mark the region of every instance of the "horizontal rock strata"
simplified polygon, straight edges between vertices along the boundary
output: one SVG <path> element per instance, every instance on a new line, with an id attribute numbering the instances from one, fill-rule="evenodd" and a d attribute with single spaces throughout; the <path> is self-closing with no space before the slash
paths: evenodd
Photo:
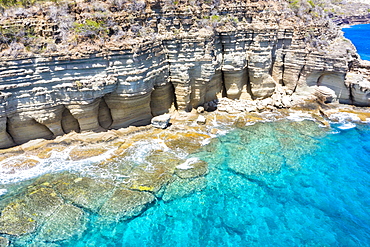
<path id="1" fill-rule="evenodd" d="M 5 148 L 39 138 L 49 138 L 73 131 L 100 131 L 125 127 L 147 125 L 153 117 L 167 113 L 172 109 L 188 111 L 223 97 L 234 99 L 252 100 L 268 98 L 275 94 L 277 87 L 282 88 L 287 96 L 313 91 L 309 87 L 324 86 L 334 91 L 338 102 L 361 105 L 370 105 L 367 93 L 368 87 L 355 66 L 362 68 L 357 61 L 358 57 L 352 44 L 342 36 L 341 32 L 326 21 L 304 23 L 298 18 L 288 18 L 290 12 L 278 7 L 278 3 L 266 1 L 251 2 L 247 1 L 236 4 L 224 4 L 219 7 L 220 18 L 224 21 L 217 24 L 217 28 L 211 28 L 212 20 L 202 27 L 196 17 L 202 18 L 202 14 L 210 12 L 206 7 L 199 8 L 199 12 L 177 13 L 153 4 L 148 15 L 152 19 L 148 22 L 159 35 L 154 39 L 139 39 L 129 47 L 109 46 L 100 52 L 88 54 L 57 54 L 53 56 L 37 56 L 15 59 L 3 58 L 0 63 L 0 148 Z M 32 25 L 44 25 L 34 20 Z M 117 23 L 125 22 L 117 17 Z"/>

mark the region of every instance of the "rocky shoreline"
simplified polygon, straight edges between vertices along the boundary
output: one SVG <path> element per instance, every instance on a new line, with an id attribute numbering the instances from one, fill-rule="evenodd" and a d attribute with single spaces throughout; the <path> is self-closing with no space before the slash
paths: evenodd
<path id="1" fill-rule="evenodd" d="M 149 124 L 152 118 L 162 114 L 177 111 L 189 112 L 200 107 L 207 108 L 207 104 L 225 97 L 235 100 L 255 100 L 270 104 L 268 99 L 274 97 L 272 105 L 279 107 L 289 105 L 297 95 L 322 89 L 341 103 L 366 106 L 370 104 L 368 94 L 370 86 L 368 69 L 358 57 L 352 44 L 342 36 L 341 30 L 328 19 L 311 16 L 309 12 L 302 15 L 296 13 L 284 2 L 269 1 L 222 3 L 216 8 L 205 4 L 190 7 L 184 2 L 169 9 L 160 0 L 160 4 L 147 3 L 147 12 L 136 15 L 132 24 L 120 15 L 113 15 L 115 22 L 131 28 L 137 23 L 150 23 L 150 28 L 157 36 L 144 35 L 132 37 L 131 43 L 123 42 L 106 42 L 103 49 L 85 51 L 79 42 L 79 49 L 67 52 L 18 54 L 16 58 L 4 54 L 0 63 L 0 148 L 15 146 L 34 139 L 45 138 L 50 139 L 72 132 L 93 131 L 97 132 L 131 126 L 140 126 Z M 45 30 L 45 38 L 58 35 L 58 27 L 50 28 L 58 23 L 46 22 L 35 12 L 33 16 L 23 18 L 13 17 L 18 21 L 28 21 L 34 30 Z M 13 25 L 4 18 L 0 24 L 3 29 L 9 29 Z M 82 3 L 69 10 L 76 11 Z M 84 14 L 87 9 L 82 9 L 78 15 Z M 219 15 L 212 15 L 213 11 L 218 11 Z"/>
<path id="2" fill-rule="evenodd" d="M 86 226 L 86 215 L 96 214 L 106 221 L 114 221 L 127 220 L 140 214 L 158 200 L 169 201 L 203 189 L 206 185 L 206 177 L 208 164 L 194 156 L 198 150 L 216 136 L 232 129 L 266 121 L 278 121 L 295 118 L 309 119 L 326 128 L 330 128 L 329 121 L 370 122 L 370 109 L 334 103 L 323 104 L 314 100 L 307 100 L 288 109 L 269 103 L 263 110 L 259 110 L 257 105 L 253 110 L 251 105 L 242 109 L 239 105 L 248 103 L 226 99 L 219 100 L 219 110 L 211 112 L 194 111 L 190 113 L 177 113 L 172 115 L 171 124 L 167 129 L 160 129 L 149 126 L 143 127 L 131 127 L 97 133 L 70 133 L 52 140 L 34 140 L 22 145 L 1 151 L 1 163 L 3 175 L 10 175 L 29 171 L 42 167 L 44 162 L 53 157 L 56 163 L 55 154 L 66 152 L 65 160 L 73 162 L 95 161 L 83 170 L 65 171 L 60 173 L 42 174 L 29 185 L 1 203 L 2 211 L 0 218 L 0 232 L 4 243 L 10 240 L 25 244 L 31 236 L 37 235 L 35 244 L 62 241 L 82 233 Z M 202 116 L 207 120 L 203 123 L 197 123 L 198 116 Z M 229 106 L 235 112 L 226 112 Z M 99 161 L 99 157 L 105 157 Z"/>
<path id="3" fill-rule="evenodd" d="M 270 121 L 310 120 L 310 125 L 320 126 L 329 131 L 331 122 L 351 122 L 367 124 L 370 120 L 369 106 L 370 78 L 370 62 L 360 60 L 353 46 L 331 22 L 300 15 L 274 1 L 237 1 L 219 6 L 220 15 L 209 15 L 212 7 L 205 4 L 185 9 L 178 7 L 166 9 L 152 1 L 145 1 L 150 3 L 140 16 L 131 17 L 132 24 L 116 15 L 115 20 L 125 27 L 150 20 L 150 25 L 159 35 L 152 39 L 147 36 L 138 36 L 130 43 L 107 43 L 105 48 L 97 52 L 92 44 L 71 53 L 18 54 L 17 59 L 4 52 L 0 62 L 0 172 L 2 178 L 0 186 L 0 247 L 12 244 L 53 247 L 58 243 L 83 234 L 89 226 L 88 218 L 93 216 L 107 222 L 128 221 L 140 215 L 158 202 L 168 202 L 202 190 L 206 187 L 209 164 L 197 157 L 196 153 L 216 137 L 233 129 Z M 30 21 L 31 26 L 48 36 L 57 33 L 56 23 L 32 17 L 21 20 L 17 17 L 15 22 Z M 336 24 L 362 22 L 368 18 L 341 18 Z M 305 132 L 305 123 L 294 122 L 286 128 L 295 128 Z M 74 6 L 82 16 L 85 10 L 78 9 L 84 4 L 76 2 Z M 4 29 L 14 24 L 1 22 L 0 26 Z M 243 167 L 232 167 L 238 172 L 245 172 Z M 9 190 L 8 184 L 20 184 Z"/>

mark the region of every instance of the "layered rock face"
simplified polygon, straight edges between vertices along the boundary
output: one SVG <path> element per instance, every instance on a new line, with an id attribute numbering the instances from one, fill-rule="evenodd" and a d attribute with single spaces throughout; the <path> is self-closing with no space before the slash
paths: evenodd
<path id="1" fill-rule="evenodd" d="M 334 21 L 336 23 L 339 25 L 351 25 L 366 24 L 370 23 L 370 14 L 368 14 L 366 15 L 351 16 L 339 17 L 335 18 Z"/>
<path id="2" fill-rule="evenodd" d="M 101 131 L 107 129 L 149 124 L 152 117 L 169 112 L 171 108 L 183 111 L 189 111 L 210 101 L 223 97 L 234 99 L 263 99 L 272 96 L 277 86 L 283 87 L 287 94 L 304 93 L 312 86 L 326 86 L 334 91 L 339 102 L 363 105 L 370 105 L 366 93 L 367 87 L 359 87 L 353 80 L 346 78 L 349 70 L 356 66 L 357 56 L 351 43 L 343 38 L 339 30 L 329 26 L 329 22 L 310 22 L 308 26 L 296 17 L 286 19 L 291 13 L 275 2 L 264 1 L 252 2 L 239 2 L 225 3 L 218 8 L 222 16 L 208 20 L 207 25 L 202 26 L 198 18 L 211 11 L 205 7 L 199 7 L 199 12 L 179 12 L 163 9 L 160 4 L 153 4 L 147 18 L 159 35 L 155 40 L 144 39 L 128 48 L 111 47 L 98 53 L 73 56 L 58 55 L 52 56 L 32 56 L 28 58 L 11 59 L 7 58 L 0 61 L 0 147 L 4 148 L 38 138 L 49 138 L 73 131 Z M 317 39 L 325 40 L 325 44 L 315 45 Z"/>

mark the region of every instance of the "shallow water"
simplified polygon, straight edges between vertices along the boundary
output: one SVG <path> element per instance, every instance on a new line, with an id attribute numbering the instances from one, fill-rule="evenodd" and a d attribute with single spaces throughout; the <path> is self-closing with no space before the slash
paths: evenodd
<path id="1" fill-rule="evenodd" d="M 233 130 L 224 135 L 214 139 L 207 145 L 188 157 L 197 157 L 209 163 L 209 171 L 204 180 L 195 178 L 188 184 L 172 184 L 140 215 L 129 220 L 116 222 L 104 219 L 91 212 L 87 212 L 86 230 L 67 240 L 51 242 L 41 242 L 40 236 L 23 237 L 13 242 L 14 246 L 95 246 L 366 246 L 370 244 L 370 125 L 355 125 L 351 128 L 342 128 L 344 124 L 333 124 L 333 129 L 326 129 L 311 121 L 290 122 L 286 121 L 277 122 L 261 123 Z"/>
<path id="2" fill-rule="evenodd" d="M 344 34 L 346 38 L 350 39 L 357 49 L 358 52 L 361 58 L 365 60 L 370 60 L 370 24 L 362 24 L 360 25 L 354 25 L 348 28 L 343 28 Z"/>

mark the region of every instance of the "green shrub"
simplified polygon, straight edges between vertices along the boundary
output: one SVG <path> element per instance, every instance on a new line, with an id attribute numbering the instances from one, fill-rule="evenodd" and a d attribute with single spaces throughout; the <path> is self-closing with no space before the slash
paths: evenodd
<path id="1" fill-rule="evenodd" d="M 4 27 L 0 27 L 0 43 L 11 44 L 9 43 L 16 42 L 21 42 L 27 44 L 33 39 L 37 36 L 36 35 L 33 27 L 28 27 L 16 25 L 12 25 L 14 26 Z"/>
<path id="2" fill-rule="evenodd" d="M 0 0 L 0 6 L 4 7 L 19 6 L 27 7 L 31 6 L 37 2 L 42 2 L 45 0 Z M 57 2 L 57 0 L 50 0 L 53 2 Z"/>
<path id="3" fill-rule="evenodd" d="M 74 25 L 74 31 L 78 34 L 85 37 L 91 38 L 95 38 L 99 36 L 104 36 L 108 34 L 108 28 L 104 26 L 104 22 L 102 21 L 98 21 L 90 20 L 86 19 L 84 23 L 79 23 L 75 22 Z"/>
<path id="4" fill-rule="evenodd" d="M 299 8 L 299 2 L 300 4 L 299 0 L 290 0 L 289 2 L 289 6 L 292 8 L 296 9 Z"/>
<path id="5" fill-rule="evenodd" d="M 311 0 L 309 0 L 308 3 L 310 4 L 311 8 L 314 8 L 315 7 L 315 3 Z"/>
<path id="6" fill-rule="evenodd" d="M 221 19 L 222 18 L 218 15 L 213 15 L 209 18 L 214 22 L 219 22 Z"/>

